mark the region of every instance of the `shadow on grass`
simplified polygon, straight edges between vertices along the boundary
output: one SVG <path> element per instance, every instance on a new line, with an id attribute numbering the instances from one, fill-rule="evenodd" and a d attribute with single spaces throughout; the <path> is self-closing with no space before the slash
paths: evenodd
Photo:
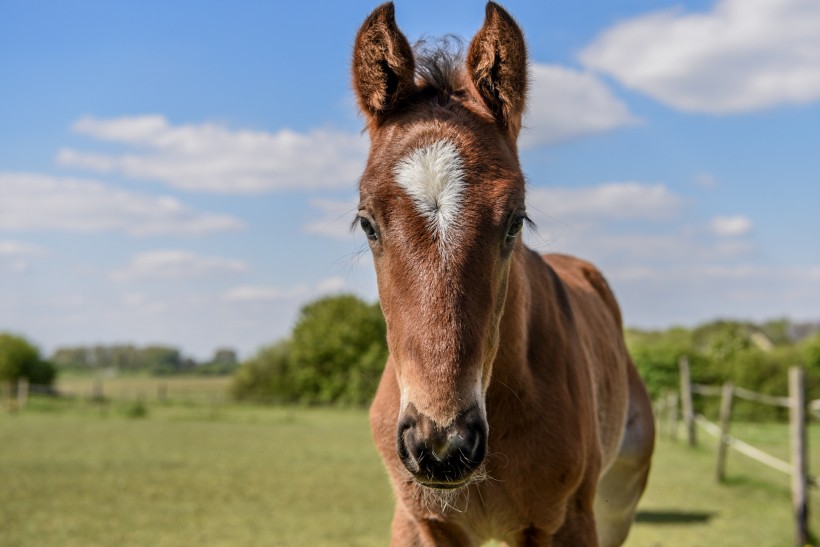
<path id="1" fill-rule="evenodd" d="M 681 511 L 638 511 L 635 518 L 636 523 L 656 524 L 660 525 L 665 524 L 707 524 L 709 520 L 717 514 L 713 512 Z"/>

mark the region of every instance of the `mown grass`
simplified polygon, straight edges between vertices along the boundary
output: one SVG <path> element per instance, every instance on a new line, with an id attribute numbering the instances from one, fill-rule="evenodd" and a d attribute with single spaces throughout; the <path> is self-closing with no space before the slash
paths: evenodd
<path id="1" fill-rule="evenodd" d="M 715 480 L 716 442 L 699 430 L 700 445 L 695 448 L 687 447 L 682 439 L 676 442 L 662 439 L 656 444 L 656 454 L 648 488 L 639 506 L 638 516 L 627 545 L 638 547 L 663 546 L 786 546 L 794 544 L 789 477 L 731 451 L 728 459 L 726 481 L 721 485 Z M 734 424 L 734 433 L 740 438 L 788 461 L 788 426 L 784 424 Z M 811 431 L 813 469 L 820 467 L 820 429 L 813 427 Z M 820 518 L 815 510 L 811 517 L 811 528 L 820 531 Z M 810 501 L 817 509 L 820 495 L 812 491 Z"/>
<path id="2" fill-rule="evenodd" d="M 369 435 L 366 412 L 361 410 L 272 408 L 221 404 L 217 406 L 145 402 L 143 415 L 130 412 L 131 400 L 98 403 L 34 398 L 26 411 L 14 414 L 0 413 L 0 546 L 195 545 L 386 546 L 393 503 L 388 482 Z M 627 546 L 780 546 L 793 544 L 788 477 L 732 452 L 726 485 L 714 481 L 714 442 L 701 434 L 702 446 L 691 450 L 681 441 L 659 440 L 650 483 Z M 784 458 L 788 453 L 788 427 L 776 424 L 733 424 L 735 435 Z M 812 428 L 813 469 L 820 469 L 820 429 Z M 820 530 L 819 509 L 812 516 L 813 529 Z M 815 509 L 820 496 L 812 494 Z"/>
<path id="3" fill-rule="evenodd" d="M 0 535 L 1 545 L 121 546 L 250 545 L 385 545 L 392 511 L 392 496 L 370 438 L 363 411 L 265 409 L 232 407 L 211 418 L 207 409 L 150 405 L 145 419 L 128 419 L 114 408 L 105 416 L 91 405 L 61 413 L 28 411 L 12 416 L 0 416 Z"/>

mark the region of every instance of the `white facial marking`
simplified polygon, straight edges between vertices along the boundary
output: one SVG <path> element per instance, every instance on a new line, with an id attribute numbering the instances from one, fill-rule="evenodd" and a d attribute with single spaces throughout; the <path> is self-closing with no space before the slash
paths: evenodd
<path id="1" fill-rule="evenodd" d="M 414 150 L 399 161 L 394 169 L 394 175 L 398 184 L 408 193 L 419 213 L 427 220 L 429 228 L 436 235 L 441 253 L 445 255 L 453 242 L 454 234 L 462 204 L 465 187 L 465 180 L 462 159 L 454 143 L 448 140 L 440 140 L 431 144 Z"/>

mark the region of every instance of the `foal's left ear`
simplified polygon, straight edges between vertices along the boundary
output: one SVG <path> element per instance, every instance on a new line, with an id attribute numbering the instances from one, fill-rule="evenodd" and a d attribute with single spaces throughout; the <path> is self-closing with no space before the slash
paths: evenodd
<path id="1" fill-rule="evenodd" d="M 527 71 L 526 46 L 522 31 L 510 15 L 499 5 L 491 1 L 486 6 L 485 22 L 470 44 L 467 60 L 468 73 L 478 92 L 495 117 L 497 122 L 511 133 L 514 139 L 519 133 L 526 99 Z"/>
<path id="2" fill-rule="evenodd" d="M 400 101 L 413 93 L 416 89 L 414 78 L 414 60 L 411 46 L 396 24 L 393 3 L 389 2 L 376 8 L 365 21 L 357 34 L 353 58 L 353 81 L 359 104 L 362 110 L 371 120 L 379 121 L 395 107 Z"/>

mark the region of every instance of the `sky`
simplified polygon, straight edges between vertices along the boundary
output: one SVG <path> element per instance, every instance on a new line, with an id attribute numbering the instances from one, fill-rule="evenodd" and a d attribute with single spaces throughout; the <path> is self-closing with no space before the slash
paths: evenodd
<path id="1" fill-rule="evenodd" d="M 355 212 L 357 182 L 367 156 L 368 142 L 350 85 L 349 63 L 355 33 L 375 2 L 137 2 L 0 0 L 0 330 L 23 334 L 48 353 L 61 346 L 102 343 L 170 344 L 202 360 L 219 347 L 234 347 L 244 356 L 288 334 L 302 305 L 321 296 L 349 291 L 371 301 L 377 300 L 375 276 L 364 236 L 348 228 Z M 502 3 L 522 26 L 529 46 L 531 82 L 521 148 L 529 214 L 539 227 L 524 234 L 529 245 L 541 251 L 571 253 L 592 261 L 602 269 L 619 298 L 627 325 L 645 328 L 691 325 L 717 318 L 819 320 L 820 311 L 820 1 L 782 0 L 525 2 Z M 396 21 L 411 41 L 454 33 L 468 42 L 484 21 L 483 1 L 397 1 Z"/>

